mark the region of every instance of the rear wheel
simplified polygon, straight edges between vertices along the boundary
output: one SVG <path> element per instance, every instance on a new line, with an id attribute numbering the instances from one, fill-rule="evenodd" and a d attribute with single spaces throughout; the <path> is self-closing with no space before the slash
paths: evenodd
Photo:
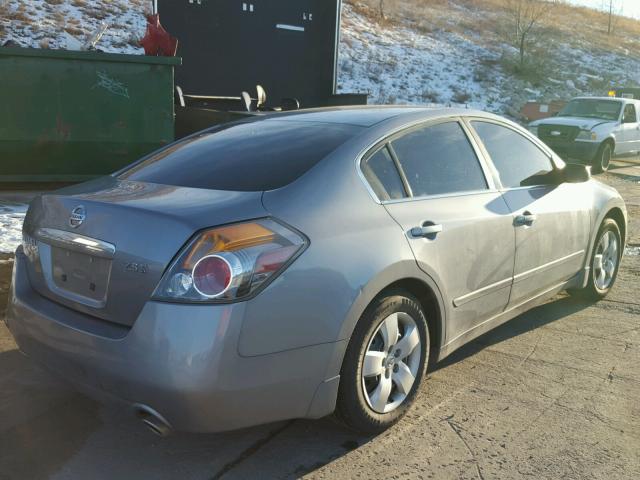
<path id="1" fill-rule="evenodd" d="M 608 141 L 602 144 L 599 149 L 595 157 L 593 164 L 593 169 L 595 173 L 600 173 L 605 172 L 608 170 L 613 153 L 613 148 L 611 143 Z"/>
<path id="2" fill-rule="evenodd" d="M 585 288 L 571 291 L 569 292 L 592 300 L 598 300 L 605 297 L 614 285 L 617 275 L 622 254 L 622 242 L 619 228 L 616 222 L 612 218 L 607 218 L 603 222 L 597 235 L 595 245 L 590 261 L 589 279 Z"/>
<path id="3" fill-rule="evenodd" d="M 415 298 L 402 292 L 396 292 L 378 299 L 369 306 L 360 319 L 349 343 L 342 367 L 336 413 L 339 419 L 355 430 L 370 433 L 377 433 L 387 428 L 399 420 L 409 408 L 423 379 L 428 361 L 430 340 L 427 323 L 423 310 Z"/>

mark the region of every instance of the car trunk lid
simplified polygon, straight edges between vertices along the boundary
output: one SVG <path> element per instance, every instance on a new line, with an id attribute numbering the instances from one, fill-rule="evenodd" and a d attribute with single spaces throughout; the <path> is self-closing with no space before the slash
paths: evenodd
<path id="1" fill-rule="evenodd" d="M 198 231 L 205 228 L 268 215 L 261 203 L 261 192 L 238 192 L 210 190 L 117 180 L 112 177 L 97 180 L 38 197 L 32 203 L 24 224 L 25 250 L 29 259 L 29 278 L 34 289 L 44 296 L 75 310 L 106 320 L 129 326 L 133 324 L 145 303 L 149 300 L 165 269 L 184 244 Z"/>

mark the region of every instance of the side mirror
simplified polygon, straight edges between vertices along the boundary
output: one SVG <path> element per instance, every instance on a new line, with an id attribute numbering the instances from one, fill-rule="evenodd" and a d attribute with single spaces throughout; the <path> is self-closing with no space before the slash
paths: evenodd
<path id="1" fill-rule="evenodd" d="M 591 177 L 590 167 L 582 164 L 569 163 L 568 162 L 562 171 L 564 183 L 581 183 L 589 181 Z"/>

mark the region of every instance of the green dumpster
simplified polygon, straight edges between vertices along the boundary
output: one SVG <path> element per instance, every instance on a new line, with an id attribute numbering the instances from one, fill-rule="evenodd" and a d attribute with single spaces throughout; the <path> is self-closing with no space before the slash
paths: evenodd
<path id="1" fill-rule="evenodd" d="M 79 181 L 112 172 L 174 139 L 174 67 L 182 61 L 174 57 L 156 57 L 101 53 L 2 47 L 0 51 L 0 182 Z"/>

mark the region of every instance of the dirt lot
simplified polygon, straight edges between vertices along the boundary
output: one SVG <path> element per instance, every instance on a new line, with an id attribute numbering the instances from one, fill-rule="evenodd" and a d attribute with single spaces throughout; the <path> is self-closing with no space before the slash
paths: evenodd
<path id="1" fill-rule="evenodd" d="M 396 426 L 378 437 L 359 437 L 336 426 L 330 420 L 285 422 L 226 434 L 206 435 L 177 434 L 165 439 L 154 436 L 121 411 L 95 403 L 79 395 L 21 355 L 0 321 L 0 479 L 157 478 L 284 478 L 306 476 L 310 478 L 506 478 L 632 479 L 640 477 L 640 255 L 625 255 L 617 285 L 607 300 L 591 305 L 563 296 L 519 317 L 461 349 L 431 372 L 413 410 Z M 629 244 L 640 247 L 640 166 L 622 168 L 619 163 L 613 172 L 600 178 L 619 189 L 625 197 L 631 217 Z M 5 308 L 11 260 L 0 259 L 0 312 Z"/>

